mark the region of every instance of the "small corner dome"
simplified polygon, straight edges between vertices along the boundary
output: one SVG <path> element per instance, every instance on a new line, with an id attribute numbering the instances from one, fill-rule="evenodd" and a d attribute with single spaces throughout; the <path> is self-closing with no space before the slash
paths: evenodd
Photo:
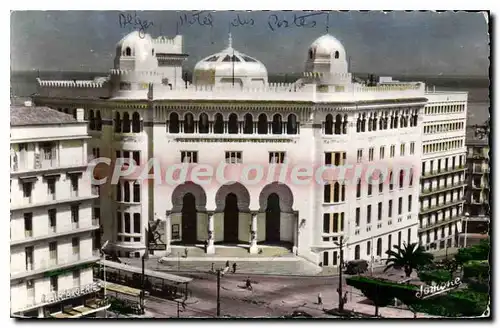
<path id="1" fill-rule="evenodd" d="M 328 59 L 332 57 L 345 59 L 345 50 L 341 42 L 334 37 L 328 34 L 327 34 L 320 37 L 313 42 L 309 48 L 308 59 L 325 58 L 329 58 Z"/>
<path id="2" fill-rule="evenodd" d="M 139 59 L 144 59 L 149 56 L 153 55 L 153 42 L 151 36 L 148 34 L 141 35 L 138 31 L 133 31 L 124 37 L 117 43 L 116 47 L 117 55 L 122 56 L 130 56 L 135 57 Z"/>

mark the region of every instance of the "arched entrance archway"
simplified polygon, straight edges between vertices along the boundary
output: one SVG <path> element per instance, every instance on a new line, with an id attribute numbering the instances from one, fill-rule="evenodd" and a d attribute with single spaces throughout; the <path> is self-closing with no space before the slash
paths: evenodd
<path id="1" fill-rule="evenodd" d="M 238 243 L 238 232 L 239 218 L 238 199 L 235 193 L 230 193 L 225 197 L 224 218 L 224 242 Z"/>
<path id="2" fill-rule="evenodd" d="M 196 201 L 195 196 L 191 193 L 186 193 L 183 198 L 182 212 L 182 242 L 186 244 L 192 244 L 196 243 L 197 237 L 197 218 Z"/>
<path id="3" fill-rule="evenodd" d="M 273 193 L 268 196 L 267 200 L 266 217 L 266 242 L 276 243 L 280 241 L 280 217 L 281 213 L 280 206 L 280 201 L 279 196 L 275 193 Z"/>

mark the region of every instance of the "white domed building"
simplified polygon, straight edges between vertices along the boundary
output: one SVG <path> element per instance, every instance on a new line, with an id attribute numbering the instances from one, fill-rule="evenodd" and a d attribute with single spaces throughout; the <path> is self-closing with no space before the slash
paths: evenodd
<path id="1" fill-rule="evenodd" d="M 148 250 L 157 255 L 169 254 L 173 248 L 197 245 L 213 255 L 218 246 L 247 248 L 250 253 L 258 253 L 260 248 L 280 244 L 295 255 L 320 266 L 339 266 L 340 249 L 337 244 L 341 236 L 345 238 L 344 260 L 365 259 L 382 266 L 385 252 L 394 245 L 419 241 L 425 245 L 454 245 L 460 222 L 464 179 L 459 163 L 465 157 L 464 130 L 459 129 L 466 118 L 467 93 L 428 93 L 423 82 L 379 82 L 376 86 L 352 83 L 346 52 L 341 42 L 331 35 L 321 36 L 304 49 L 305 68 L 303 77 L 294 84 L 269 83 L 266 67 L 258 60 L 233 49 L 231 41 L 226 49 L 203 59 L 195 65 L 192 84 L 182 80 L 182 40 L 180 36 L 171 39 L 143 37 L 134 32 L 118 43 L 111 81 L 39 81 L 39 93 L 34 99 L 37 104 L 68 111 L 84 108 L 89 125 L 89 155 L 99 154 L 114 161 L 119 158 L 132 159 L 142 165 L 153 159 L 160 160 L 162 174 L 174 167 L 192 168 L 203 165 L 213 168 L 209 183 L 202 183 L 190 176 L 173 183 L 141 183 L 137 177 L 121 176 L 118 185 L 105 184 L 100 187 L 100 203 L 96 205 L 102 215 L 103 237 L 120 256 L 139 256 Z M 348 173 L 323 180 L 314 170 L 324 165 L 335 167 L 345 165 Z M 368 184 L 364 171 L 374 165 L 384 168 L 382 175 L 385 183 Z M 265 180 L 249 183 L 242 176 L 255 166 L 263 167 Z M 299 183 L 291 177 L 305 165 L 311 165 L 309 183 Z M 214 176 L 220 163 L 241 174 L 220 180 Z M 443 134 L 436 124 L 454 128 L 454 134 Z M 146 232 L 153 223 L 158 229 L 151 240 Z M 280 170 L 284 170 L 283 175 L 271 175 Z"/>
<path id="2" fill-rule="evenodd" d="M 193 77 L 193 84 L 198 86 L 205 85 L 234 85 L 242 87 L 253 87 L 257 88 L 266 86 L 268 83 L 268 76 L 266 67 L 259 61 L 252 57 L 235 50 L 232 46 L 232 38 L 230 34 L 229 38 L 228 47 L 218 53 L 208 56 L 197 63 L 194 68 Z"/>

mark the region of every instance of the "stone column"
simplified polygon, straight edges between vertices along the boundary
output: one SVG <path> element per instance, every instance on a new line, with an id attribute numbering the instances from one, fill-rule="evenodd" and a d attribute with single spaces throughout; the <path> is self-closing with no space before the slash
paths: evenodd
<path id="1" fill-rule="evenodd" d="M 165 235 L 166 249 L 167 254 L 170 254 L 171 252 L 171 241 L 172 237 L 171 232 L 171 211 L 166 211 L 165 231 Z"/>
<path id="2" fill-rule="evenodd" d="M 251 228 L 250 235 L 250 246 L 249 250 L 250 254 L 257 254 L 258 252 L 257 239 L 257 217 L 259 213 L 260 212 L 254 211 L 250 213 L 252 217 L 251 219 L 251 223 L 250 230 Z"/>
<path id="3" fill-rule="evenodd" d="M 298 217 L 299 219 L 298 213 L 296 210 L 293 214 L 293 246 L 292 251 L 296 256 L 298 251 L 299 231 L 299 226 Z"/>
<path id="4" fill-rule="evenodd" d="M 208 235 L 206 253 L 209 254 L 215 254 L 214 237 L 214 212 L 207 212 L 208 218 Z"/>

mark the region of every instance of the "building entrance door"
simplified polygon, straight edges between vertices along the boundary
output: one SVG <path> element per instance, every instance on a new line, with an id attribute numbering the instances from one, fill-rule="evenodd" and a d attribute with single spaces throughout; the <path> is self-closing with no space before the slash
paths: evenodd
<path id="1" fill-rule="evenodd" d="M 197 239 L 197 213 L 196 208 L 195 199 L 194 194 L 188 193 L 183 197 L 182 218 L 182 242 L 185 244 L 192 244 L 196 243 Z"/>
<path id="2" fill-rule="evenodd" d="M 238 241 L 238 235 L 239 215 L 239 211 L 237 201 L 237 196 L 233 193 L 229 193 L 226 197 L 225 203 L 224 216 L 224 242 L 237 243 Z"/>
<path id="3" fill-rule="evenodd" d="M 273 193 L 268 196 L 266 214 L 266 242 L 275 243 L 280 242 L 280 213 L 281 215 L 280 206 L 280 201 L 279 196 L 275 193 Z"/>

